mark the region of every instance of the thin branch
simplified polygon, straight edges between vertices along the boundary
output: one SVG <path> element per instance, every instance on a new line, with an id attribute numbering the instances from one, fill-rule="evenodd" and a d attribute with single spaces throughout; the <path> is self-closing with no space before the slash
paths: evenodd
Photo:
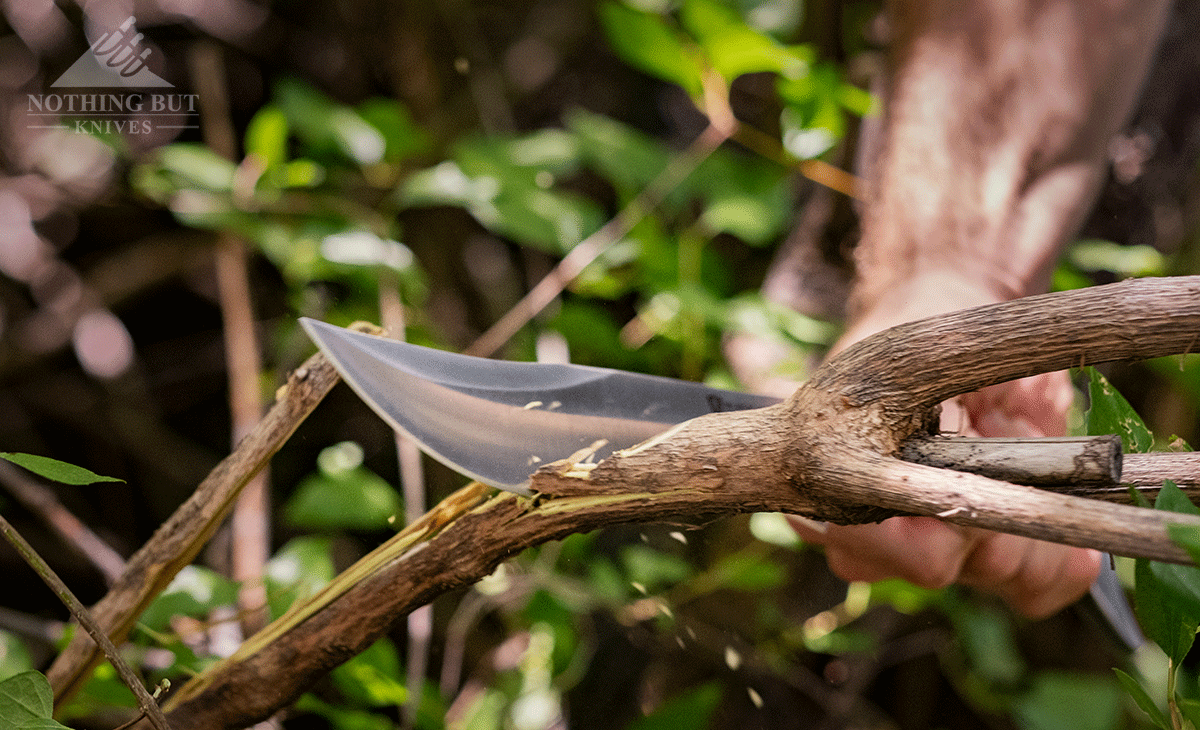
<path id="1" fill-rule="evenodd" d="M 1200 348 L 1200 277 L 1136 278 L 1111 285 L 1031 297 L 930 318 L 891 328 L 860 341 L 815 372 L 808 386 L 843 396 L 854 406 L 874 403 L 891 413 L 915 413 L 950 398 L 992 384 L 1051 371 L 1115 361 L 1128 361 L 1193 352 Z"/>
<path id="2" fill-rule="evenodd" d="M 214 259 L 223 329 L 229 386 L 232 443 L 235 447 L 261 418 L 263 407 L 260 389 L 261 357 L 257 340 L 248 269 L 248 255 L 246 243 L 228 231 L 217 236 Z M 252 633 L 266 623 L 266 593 L 263 576 L 270 549 L 269 473 L 264 469 L 244 488 L 235 505 L 231 520 L 230 575 L 239 584 L 238 602 L 244 633 Z M 201 41 L 194 46 L 190 59 L 199 94 L 205 142 L 219 155 L 235 162 L 238 156 L 238 144 L 231 117 L 225 80 L 226 71 L 220 47 L 209 41 Z"/>
<path id="3" fill-rule="evenodd" d="M 170 730 L 170 726 L 157 703 L 146 690 L 141 681 L 120 655 L 117 649 L 91 614 L 55 572 L 4 517 L 0 514 L 0 532 L 62 602 L 108 659 L 122 681 L 136 697 L 140 709 L 157 730 Z"/>

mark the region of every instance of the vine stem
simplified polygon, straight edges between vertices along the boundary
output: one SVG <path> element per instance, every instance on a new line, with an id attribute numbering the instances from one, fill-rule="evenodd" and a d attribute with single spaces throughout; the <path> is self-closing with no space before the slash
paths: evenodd
<path id="1" fill-rule="evenodd" d="M 124 684 L 132 691 L 138 702 L 140 709 L 157 730 L 170 730 L 170 726 L 158 704 L 145 688 L 140 679 L 120 655 L 116 647 L 85 607 L 62 580 L 36 551 L 4 517 L 0 514 L 0 530 L 6 539 L 54 593 L 105 654 Z"/>

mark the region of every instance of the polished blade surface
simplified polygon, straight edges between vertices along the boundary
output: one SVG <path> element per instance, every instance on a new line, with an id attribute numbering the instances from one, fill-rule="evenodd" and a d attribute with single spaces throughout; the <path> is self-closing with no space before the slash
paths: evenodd
<path id="1" fill-rule="evenodd" d="M 698 383 L 587 366 L 510 362 L 460 355 L 349 330 L 304 317 L 300 323 L 346 381 L 384 420 L 416 441 L 424 451 L 455 470 L 483 483 L 527 495 L 530 476 L 540 465 L 569 456 L 601 439 L 608 442 L 594 454 L 595 460 L 641 442 L 681 422 L 709 413 L 762 407 L 779 402 L 773 398 L 714 389 Z"/>

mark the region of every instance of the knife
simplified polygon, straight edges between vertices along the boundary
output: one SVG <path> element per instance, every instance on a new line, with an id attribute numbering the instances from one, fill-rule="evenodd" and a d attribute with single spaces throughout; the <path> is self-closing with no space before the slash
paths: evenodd
<path id="1" fill-rule="evenodd" d="M 728 391 L 677 379 L 582 365 L 500 361 L 451 353 L 343 328 L 306 317 L 299 323 L 348 384 L 383 420 L 415 441 L 422 450 L 455 471 L 494 487 L 529 497 L 530 478 L 540 465 L 570 456 L 600 442 L 587 458 L 601 460 L 617 450 L 632 447 L 682 422 L 708 413 L 753 409 L 780 403 L 778 398 Z M 1107 561 L 1090 592 L 1109 629 L 1131 650 L 1145 642 L 1116 575 Z"/>
<path id="2" fill-rule="evenodd" d="M 591 457 L 597 460 L 646 440 L 682 422 L 708 413 L 765 407 L 780 402 L 775 398 L 716 389 L 694 382 L 588 366 L 500 361 L 451 353 L 346 329 L 308 318 L 300 318 L 301 325 L 350 386 L 386 422 L 415 441 L 429 455 L 470 478 L 501 489 L 528 496 L 530 476 L 540 465 L 564 458 L 604 440 Z"/>

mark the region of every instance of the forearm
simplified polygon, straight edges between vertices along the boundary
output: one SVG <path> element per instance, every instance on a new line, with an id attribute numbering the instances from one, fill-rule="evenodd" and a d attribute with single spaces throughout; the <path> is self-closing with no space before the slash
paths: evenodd
<path id="1" fill-rule="evenodd" d="M 1125 122 L 1136 99 L 1169 6 L 1166 0 L 1101 1 L 1051 0 L 1034 9 L 1019 0 L 891 0 L 894 74 L 885 107 L 886 120 L 881 155 L 872 168 L 858 259 L 859 277 L 852 306 L 852 321 L 870 316 L 873 310 L 891 309 L 914 289 L 966 299 L 960 306 L 1013 298 L 1044 289 L 1057 256 L 1086 213 L 1105 174 L 1107 143 Z"/>

